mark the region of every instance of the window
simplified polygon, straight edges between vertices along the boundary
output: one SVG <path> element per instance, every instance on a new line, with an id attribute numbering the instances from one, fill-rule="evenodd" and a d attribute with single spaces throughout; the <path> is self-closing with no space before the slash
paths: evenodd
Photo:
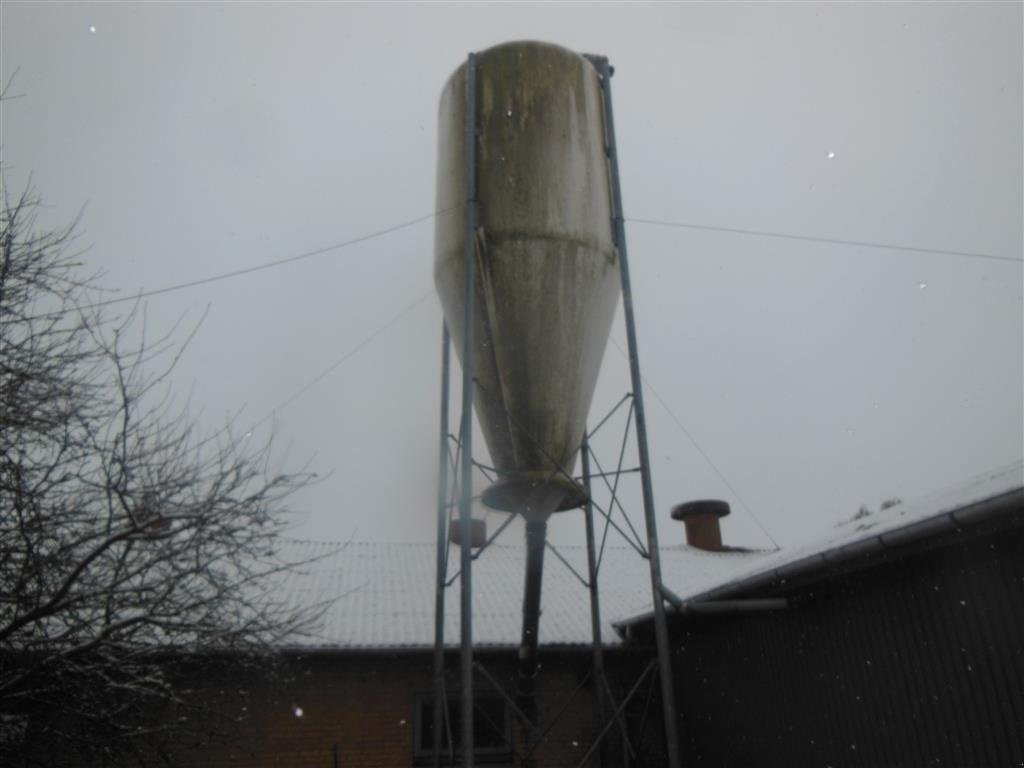
<path id="1" fill-rule="evenodd" d="M 474 756 L 477 762 L 503 762 L 511 758 L 511 720 L 507 703 L 497 695 L 475 693 L 473 726 Z M 433 703 L 433 693 L 417 694 L 416 701 L 414 754 L 418 762 L 428 762 L 432 756 L 434 732 Z M 461 702 L 457 692 L 449 692 L 447 700 L 447 725 L 442 721 L 442 751 L 445 756 L 461 754 Z M 450 747 L 449 734 L 454 744 L 454 751 Z"/>

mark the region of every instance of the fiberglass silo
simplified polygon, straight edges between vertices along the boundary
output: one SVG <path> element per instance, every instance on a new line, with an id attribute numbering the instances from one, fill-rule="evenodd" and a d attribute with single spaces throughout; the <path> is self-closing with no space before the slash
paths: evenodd
<path id="1" fill-rule="evenodd" d="M 478 54 L 476 69 L 476 157 L 479 216 L 475 293 L 475 407 L 499 480 L 483 494 L 487 505 L 543 520 L 553 510 L 579 506 L 584 499 L 582 490 L 565 476 L 572 474 L 621 287 L 618 259 L 611 235 L 611 199 L 605 144 L 601 87 L 596 69 L 583 56 L 550 44 L 529 42 L 503 44 Z M 438 219 L 435 237 L 435 281 L 458 353 L 463 343 L 465 190 L 464 171 L 465 64 L 450 77 L 440 100 L 437 210 L 453 209 Z"/>

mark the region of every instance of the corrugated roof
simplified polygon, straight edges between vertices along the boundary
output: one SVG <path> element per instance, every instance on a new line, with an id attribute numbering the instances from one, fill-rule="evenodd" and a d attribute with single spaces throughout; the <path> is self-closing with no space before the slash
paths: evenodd
<path id="1" fill-rule="evenodd" d="M 300 646 L 354 649 L 385 648 L 424 648 L 434 646 L 435 544 L 353 542 L 346 544 L 292 542 L 283 555 L 293 561 L 321 557 L 287 576 L 278 597 L 294 605 L 310 605 L 335 599 L 315 634 L 297 640 Z M 517 645 L 520 639 L 525 547 L 493 544 L 473 564 L 474 644 L 483 647 L 508 647 Z M 544 645 L 581 645 L 590 643 L 589 593 L 575 575 L 549 551 L 545 555 L 540 642 Z M 599 577 L 604 642 L 613 646 L 621 641 L 611 624 L 650 608 L 651 590 L 648 563 L 629 547 L 608 547 L 605 551 Z M 761 557 L 764 553 L 710 553 L 681 546 L 661 548 L 663 577 L 667 584 L 709 587 L 730 577 L 740 561 Z M 445 594 L 445 645 L 459 645 L 459 582 L 457 578 Z M 558 545 L 558 551 L 582 576 L 587 574 L 585 547 Z M 449 573 L 454 576 L 458 568 L 459 549 L 451 548 Z"/>
<path id="2" fill-rule="evenodd" d="M 312 648 L 362 649 L 432 648 L 434 621 L 435 544 L 289 542 L 283 556 L 292 561 L 320 558 L 287 576 L 278 597 L 295 606 L 334 600 L 316 633 L 296 640 L 295 645 Z M 662 547 L 661 560 L 664 583 L 685 600 L 812 556 L 920 522 L 1024 487 L 1024 464 L 1018 462 L 951 489 L 877 513 L 838 528 L 834 534 L 812 544 L 775 552 L 709 553 L 686 546 Z M 474 645 L 481 647 L 512 647 L 520 641 L 525 547 L 493 544 L 473 563 Z M 604 643 L 615 646 L 622 641 L 612 625 L 651 611 L 651 592 L 648 565 L 631 547 L 607 547 L 599 576 Z M 545 558 L 540 641 L 542 645 L 582 645 L 590 643 L 589 596 L 582 583 L 549 551 Z M 457 579 L 445 594 L 445 640 L 449 648 L 459 645 L 459 583 Z M 581 574 L 587 574 L 585 547 L 558 545 L 559 552 Z M 458 566 L 459 549 L 452 547 L 449 571 L 453 576 Z"/>

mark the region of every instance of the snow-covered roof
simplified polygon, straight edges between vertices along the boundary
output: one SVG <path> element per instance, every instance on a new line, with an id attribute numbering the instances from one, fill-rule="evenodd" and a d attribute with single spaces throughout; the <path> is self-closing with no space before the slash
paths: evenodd
<path id="1" fill-rule="evenodd" d="M 299 646 L 352 649 L 433 647 L 435 606 L 435 544 L 353 542 L 346 544 L 294 542 L 285 554 L 290 559 L 323 558 L 304 566 L 288 577 L 279 596 L 291 604 L 308 605 L 337 598 L 324 616 L 318 632 L 298 641 Z M 518 644 L 521 635 L 525 547 L 493 544 L 472 565 L 474 645 L 482 647 L 511 647 Z M 582 582 L 549 550 L 545 556 L 539 636 L 541 645 L 583 645 L 591 642 L 589 594 Z M 612 624 L 651 607 L 651 586 L 648 563 L 632 548 L 607 546 L 599 573 L 603 642 L 613 646 L 621 641 Z M 685 546 L 661 548 L 662 575 L 666 583 L 711 586 L 729 578 L 739 562 L 761 554 L 708 553 Z M 445 594 L 445 642 L 455 648 L 459 642 L 459 582 L 457 578 Z M 586 549 L 581 546 L 556 546 L 558 551 L 584 578 L 587 572 Z M 458 569 L 459 548 L 451 548 L 449 572 L 453 577 Z"/>
<path id="2" fill-rule="evenodd" d="M 317 559 L 287 576 L 277 597 L 295 606 L 334 600 L 316 633 L 296 640 L 296 646 L 353 650 L 432 648 L 434 638 L 435 544 L 291 542 L 284 556 L 293 560 Z M 928 520 L 1024 489 L 1024 464 L 1017 462 L 957 487 L 887 509 L 842 526 L 825 539 L 804 546 L 773 552 L 734 552 L 712 553 L 685 546 L 661 547 L 662 582 L 685 601 L 818 557 L 826 563 L 826 554 L 855 548 L 865 541 L 911 529 Z M 473 562 L 474 644 L 479 647 L 513 647 L 520 641 L 525 547 L 494 544 Z M 610 646 L 622 642 L 613 626 L 650 612 L 651 590 L 648 563 L 629 547 L 607 547 L 599 575 L 603 641 Z M 582 645 L 590 643 L 589 592 L 569 568 L 549 551 L 545 558 L 540 637 L 541 645 Z M 445 642 L 450 648 L 459 645 L 459 584 L 457 579 L 445 594 Z M 587 572 L 585 547 L 558 545 L 558 551 L 580 575 Z M 458 565 L 459 549 L 452 547 L 449 574 L 454 575 Z"/>
<path id="3" fill-rule="evenodd" d="M 975 477 L 964 483 L 944 489 L 905 503 L 901 502 L 887 509 L 856 517 L 837 527 L 834 533 L 804 545 L 780 550 L 738 567 L 725 582 L 687 591 L 686 599 L 701 599 L 711 592 L 721 596 L 742 585 L 752 583 L 759 577 L 801 569 L 813 568 L 816 564 L 829 564 L 877 548 L 907 543 L 954 527 L 965 520 L 950 520 L 949 516 L 963 517 L 959 513 L 995 499 L 1011 498 L 1018 506 L 1024 498 L 1024 462 L 1019 461 Z M 942 517 L 948 525 L 944 528 L 934 525 Z"/>

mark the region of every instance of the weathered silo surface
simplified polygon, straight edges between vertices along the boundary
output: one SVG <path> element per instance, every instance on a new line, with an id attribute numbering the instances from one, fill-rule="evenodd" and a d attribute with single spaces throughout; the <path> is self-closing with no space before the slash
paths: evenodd
<path id="1" fill-rule="evenodd" d="M 556 469 L 572 474 L 620 290 L 619 263 L 610 230 L 611 202 L 599 75 L 584 57 L 554 45 L 532 42 L 502 44 L 478 54 L 476 71 L 477 183 L 480 203 L 475 293 L 475 407 L 490 453 L 502 478 L 483 495 L 489 505 L 542 518 L 552 511 L 580 505 L 583 491 Z M 454 210 L 439 218 L 435 236 L 435 281 L 460 358 L 463 340 L 465 188 L 464 171 L 465 64 L 450 77 L 440 100 L 437 208 Z"/>

